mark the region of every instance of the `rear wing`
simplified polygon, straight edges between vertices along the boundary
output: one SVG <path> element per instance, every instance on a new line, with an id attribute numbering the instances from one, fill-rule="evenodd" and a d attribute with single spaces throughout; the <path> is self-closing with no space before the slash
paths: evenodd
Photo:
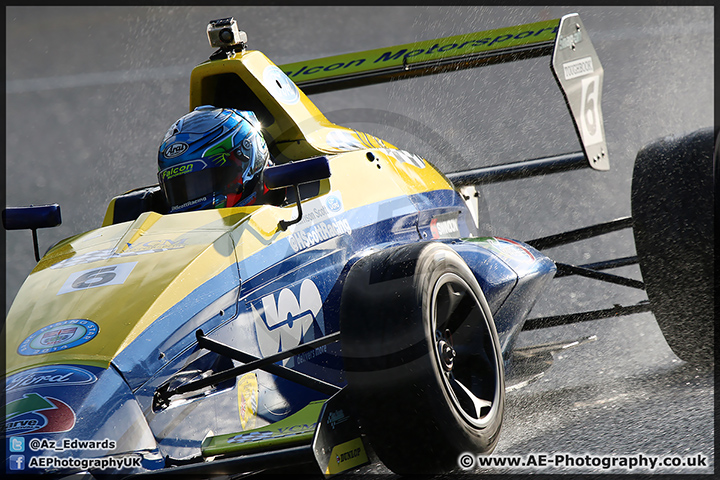
<path id="1" fill-rule="evenodd" d="M 464 69 L 551 55 L 551 68 L 569 108 L 579 138 L 590 167 L 599 170 L 609 170 L 609 164 L 601 111 L 601 97 L 603 69 L 578 14 L 571 14 L 558 19 L 431 40 L 281 65 L 281 69 L 307 94 L 320 93 Z"/>

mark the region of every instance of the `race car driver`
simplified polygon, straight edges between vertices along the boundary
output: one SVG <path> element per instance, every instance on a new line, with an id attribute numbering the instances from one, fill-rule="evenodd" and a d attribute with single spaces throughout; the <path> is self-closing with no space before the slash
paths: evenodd
<path id="1" fill-rule="evenodd" d="M 158 151 L 158 180 L 169 206 L 169 213 L 215 208 L 246 206 L 262 203 L 279 204 L 284 198 L 284 191 L 269 191 L 262 181 L 264 168 L 272 164 L 267 146 L 260 129 L 260 124 L 253 112 L 205 105 L 198 107 L 175 122 L 166 133 Z"/>

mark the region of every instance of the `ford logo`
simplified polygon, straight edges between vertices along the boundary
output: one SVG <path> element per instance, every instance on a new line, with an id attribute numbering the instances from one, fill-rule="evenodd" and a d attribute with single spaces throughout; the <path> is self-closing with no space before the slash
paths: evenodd
<path id="1" fill-rule="evenodd" d="M 170 145 L 164 150 L 163 155 L 167 158 L 174 158 L 179 156 L 186 152 L 189 148 L 188 144 L 184 142 L 177 142 Z"/>
<path id="2" fill-rule="evenodd" d="M 97 379 L 95 375 L 89 371 L 82 368 L 70 366 L 49 366 L 33 369 L 13 376 L 7 381 L 6 391 L 18 390 L 28 388 L 35 388 L 47 386 L 56 386 L 85 385 L 94 383 Z"/>

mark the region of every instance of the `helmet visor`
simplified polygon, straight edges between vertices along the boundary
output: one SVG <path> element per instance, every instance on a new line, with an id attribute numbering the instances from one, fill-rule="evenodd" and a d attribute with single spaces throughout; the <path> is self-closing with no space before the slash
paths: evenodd
<path id="1" fill-rule="evenodd" d="M 212 199 L 215 194 L 222 194 L 235 193 L 242 188 L 242 184 L 238 184 L 238 170 L 235 165 L 231 164 L 220 167 L 207 168 L 187 173 L 177 174 L 177 166 L 172 167 L 162 170 L 158 173 L 158 178 L 170 206 L 170 212 L 189 210 L 198 204 L 206 205 L 208 200 Z"/>

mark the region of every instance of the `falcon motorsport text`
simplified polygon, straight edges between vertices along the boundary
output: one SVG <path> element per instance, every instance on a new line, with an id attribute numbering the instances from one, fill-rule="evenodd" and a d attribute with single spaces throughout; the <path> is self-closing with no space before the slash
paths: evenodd
<path id="1" fill-rule="evenodd" d="M 552 30 L 553 35 L 557 33 L 558 26 L 552 28 L 548 27 L 536 31 L 528 30 L 514 35 L 510 34 L 499 35 L 494 38 L 487 37 L 479 39 L 469 40 L 459 44 L 453 43 L 443 45 L 435 44 L 431 47 L 427 49 L 417 49 L 409 51 L 405 48 L 401 49 L 396 52 L 391 51 L 383 53 L 373 60 L 372 63 L 385 62 L 402 58 L 407 59 L 423 55 L 428 55 L 446 52 L 452 50 L 466 50 L 486 46 L 488 47 L 513 39 L 517 40 L 539 35 L 546 30 Z M 304 66 L 295 71 L 286 71 L 285 74 L 289 77 L 293 78 L 299 75 L 312 75 L 322 71 L 331 71 L 343 68 L 356 67 L 363 64 L 365 61 L 370 59 L 361 58 L 346 62 L 340 62 L 325 66 L 321 65 L 308 68 Z"/>

